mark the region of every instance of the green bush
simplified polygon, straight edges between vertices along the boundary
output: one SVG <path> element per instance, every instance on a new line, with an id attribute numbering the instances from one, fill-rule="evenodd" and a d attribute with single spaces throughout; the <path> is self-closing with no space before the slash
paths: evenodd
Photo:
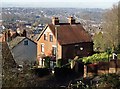
<path id="1" fill-rule="evenodd" d="M 120 54 L 117 54 L 118 59 L 120 60 Z"/>
<path id="2" fill-rule="evenodd" d="M 111 57 L 111 55 L 109 55 L 105 52 L 106 53 L 99 53 L 98 55 L 98 53 L 91 55 L 93 56 L 83 57 L 82 60 L 85 64 L 86 63 L 93 63 L 102 61 L 107 62 L 108 60 L 108 56 Z"/>
<path id="3" fill-rule="evenodd" d="M 46 56 L 48 57 L 44 57 L 45 61 L 45 68 L 49 68 L 50 66 L 50 57 Z"/>
<path id="4" fill-rule="evenodd" d="M 62 64 L 62 59 L 58 59 L 57 61 L 57 65 L 56 66 L 60 68 L 61 68 Z"/>

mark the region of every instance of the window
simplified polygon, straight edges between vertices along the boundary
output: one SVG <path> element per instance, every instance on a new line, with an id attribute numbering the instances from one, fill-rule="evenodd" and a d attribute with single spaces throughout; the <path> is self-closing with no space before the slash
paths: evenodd
<path id="1" fill-rule="evenodd" d="M 25 42 L 24 40 L 24 45 L 28 45 L 28 40 L 26 40 Z"/>
<path id="2" fill-rule="evenodd" d="M 44 52 L 44 44 L 41 44 L 41 52 L 45 53 Z"/>
<path id="3" fill-rule="evenodd" d="M 79 45 L 77 43 L 75 46 L 76 51 L 77 50 L 79 50 Z"/>
<path id="4" fill-rule="evenodd" d="M 56 47 L 52 47 L 52 55 L 56 55 Z"/>
<path id="5" fill-rule="evenodd" d="M 50 35 L 50 42 L 53 42 L 53 35 Z"/>
<path id="6" fill-rule="evenodd" d="M 44 34 L 44 40 L 47 40 L 47 36 L 48 35 Z"/>

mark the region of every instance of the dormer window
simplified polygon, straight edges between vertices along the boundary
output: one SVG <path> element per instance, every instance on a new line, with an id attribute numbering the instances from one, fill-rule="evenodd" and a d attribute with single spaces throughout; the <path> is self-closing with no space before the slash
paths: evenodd
<path id="1" fill-rule="evenodd" d="M 44 40 L 47 40 L 47 34 L 44 34 Z"/>
<path id="2" fill-rule="evenodd" d="M 24 45 L 28 45 L 28 40 L 25 40 L 24 43 Z"/>
<path id="3" fill-rule="evenodd" d="M 49 37 L 50 35 L 50 42 L 53 42 L 53 35 L 50 34 Z"/>

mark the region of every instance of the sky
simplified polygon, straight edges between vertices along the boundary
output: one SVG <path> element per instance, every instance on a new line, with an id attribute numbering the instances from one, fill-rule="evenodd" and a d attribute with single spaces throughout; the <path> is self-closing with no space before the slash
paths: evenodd
<path id="1" fill-rule="evenodd" d="M 54 7 L 52 8 L 56 7 L 60 7 L 73 8 L 111 8 L 113 4 L 117 4 L 120 0 L 0 0 L 1 4 L 2 2 L 2 7 L 47 7 L 45 8 Z"/>

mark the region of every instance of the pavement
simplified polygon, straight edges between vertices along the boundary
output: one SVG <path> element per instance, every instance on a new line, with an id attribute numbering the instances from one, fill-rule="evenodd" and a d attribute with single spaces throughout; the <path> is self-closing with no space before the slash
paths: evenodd
<path id="1" fill-rule="evenodd" d="M 0 43 L 0 89 L 2 88 L 2 43 Z"/>

